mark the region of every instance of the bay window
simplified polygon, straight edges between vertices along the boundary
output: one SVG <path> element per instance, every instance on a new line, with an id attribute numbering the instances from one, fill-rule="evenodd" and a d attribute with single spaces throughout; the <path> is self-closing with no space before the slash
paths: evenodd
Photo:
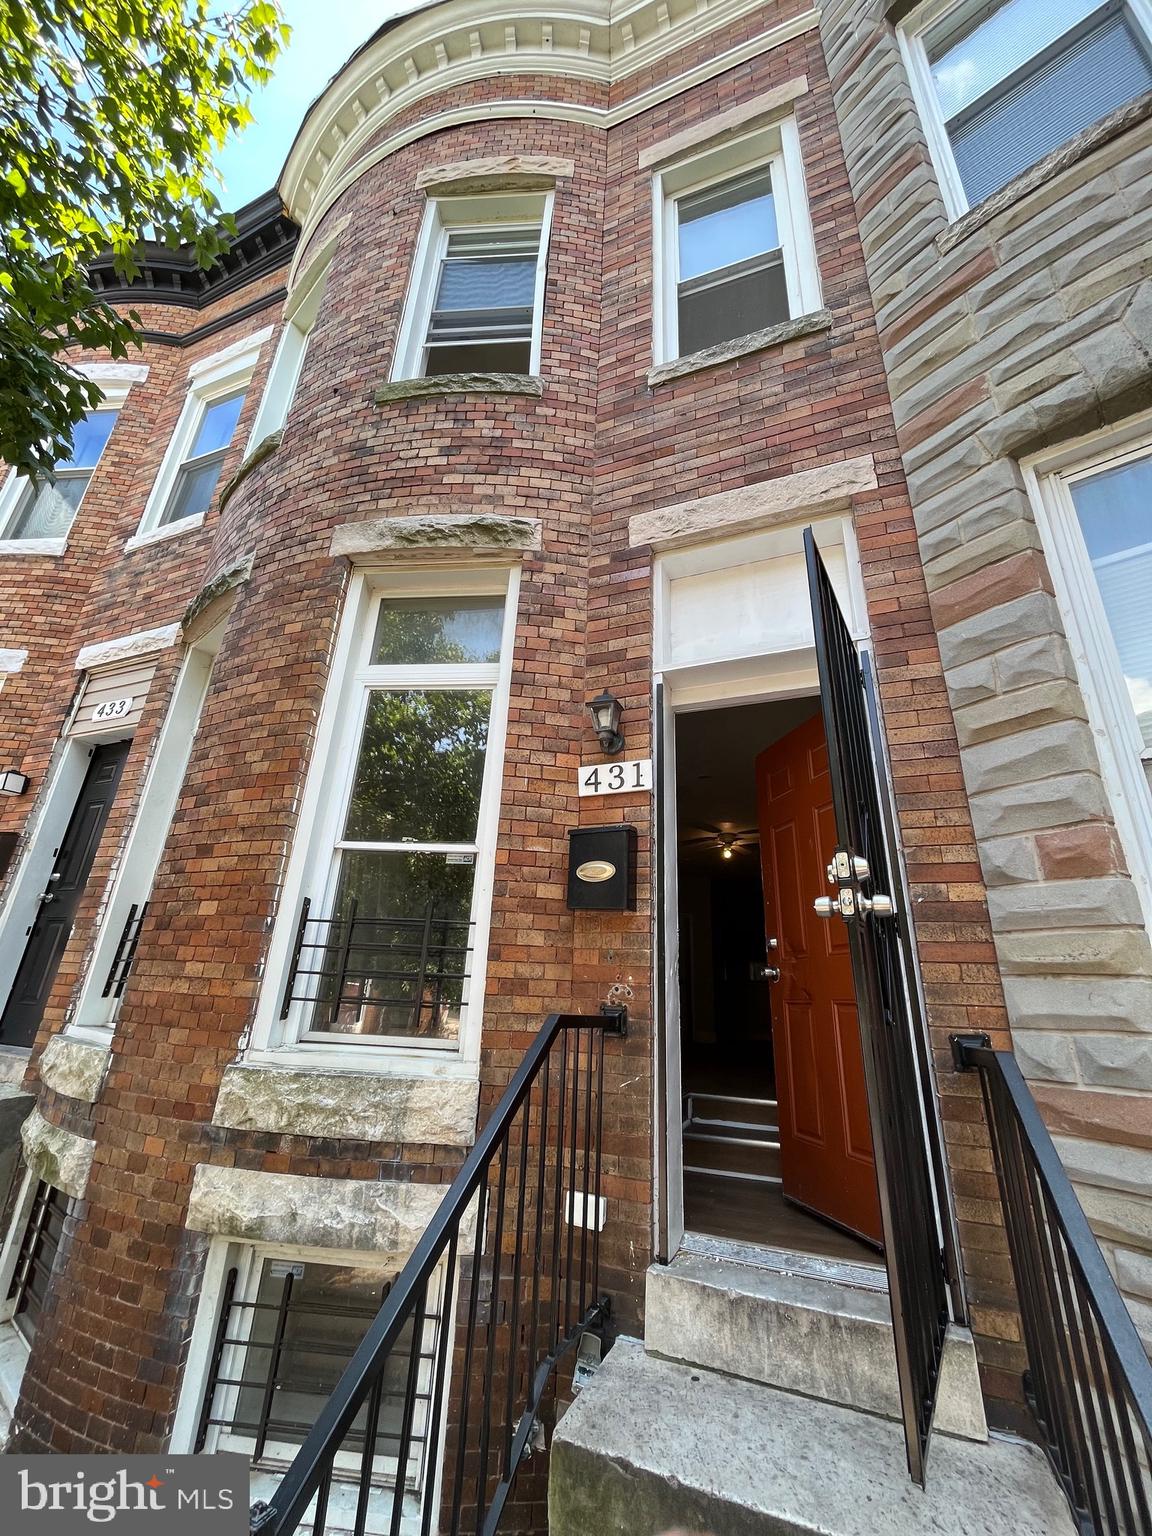
<path id="1" fill-rule="evenodd" d="M 529 374 L 538 371 L 551 194 L 510 194 L 440 197 L 430 201 L 418 248 L 393 373 L 394 379 L 471 372 Z"/>
<path id="2" fill-rule="evenodd" d="M 510 643 L 506 572 L 394 577 L 385 588 L 362 574 L 350 596 L 345 671 L 336 670 L 309 785 L 282 931 L 268 969 L 279 987 L 277 1015 L 263 1035 L 267 1043 L 312 1049 L 387 1046 L 405 1051 L 475 1056 L 487 930 Z"/>
<path id="3" fill-rule="evenodd" d="M 1086 129 L 1152 87 L 1152 6 L 1145 0 L 1009 0 L 996 5 L 981 0 L 924 5 L 902 36 L 911 78 L 949 210 L 954 217 L 977 204 Z"/>

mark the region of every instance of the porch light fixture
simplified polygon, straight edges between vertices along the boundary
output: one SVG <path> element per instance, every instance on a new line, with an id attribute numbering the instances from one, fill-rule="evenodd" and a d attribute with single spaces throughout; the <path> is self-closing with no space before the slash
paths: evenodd
<path id="1" fill-rule="evenodd" d="M 15 795 L 23 794 L 27 790 L 29 783 L 28 776 L 16 770 L 0 770 L 0 794 Z"/>
<path id="2" fill-rule="evenodd" d="M 606 690 L 589 702 L 588 706 L 602 750 L 606 755 L 615 755 L 624 748 L 624 739 L 619 730 L 621 707 L 618 700 Z"/>

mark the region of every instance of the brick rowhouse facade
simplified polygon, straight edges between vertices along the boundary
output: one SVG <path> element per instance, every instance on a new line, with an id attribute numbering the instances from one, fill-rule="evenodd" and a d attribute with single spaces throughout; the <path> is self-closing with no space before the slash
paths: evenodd
<path id="1" fill-rule="evenodd" d="M 14 1414 L 12 1446 L 26 1451 L 157 1450 L 173 1435 L 185 1368 L 210 1243 L 225 1236 L 327 1251 L 371 1247 L 349 1221 L 357 1184 L 424 1192 L 449 1180 L 470 1136 L 420 1131 L 421 1117 L 319 1112 L 260 1053 L 261 994 L 285 984 L 269 957 L 286 881 L 347 593 L 356 570 L 519 568 L 478 1070 L 447 1080 L 469 1128 L 484 1117 L 549 1011 L 594 1011 L 614 987 L 631 988 L 629 1037 L 606 1048 L 604 1281 L 620 1328 L 636 1331 L 656 1232 L 653 805 L 649 792 L 580 800 L 575 770 L 598 757 L 585 702 L 607 685 L 621 699 L 629 759 L 653 755 L 653 588 L 660 548 L 638 541 L 631 520 L 692 504 L 717 539 L 851 509 L 904 854 L 972 1325 L 991 1416 L 1010 1420 L 1021 1368 L 1010 1276 L 976 1082 L 950 1073 L 949 1033 L 977 1030 L 1011 1043 L 984 879 L 1000 885 L 972 830 L 972 735 L 953 675 L 951 706 L 936 629 L 964 664 L 953 637 L 987 604 L 1047 590 L 1036 549 L 980 544 L 1000 566 L 964 600 L 969 575 L 913 515 L 903 461 L 951 415 L 980 408 L 985 383 L 951 375 L 936 399 L 898 387 L 891 351 L 913 323 L 887 289 L 876 210 L 903 193 L 856 114 L 868 47 L 890 50 L 890 24 L 862 0 L 816 13 L 795 2 L 707 11 L 651 5 L 629 19 L 485 24 L 448 2 L 388 28 L 355 56 L 307 118 L 279 187 L 294 225 L 273 205 L 253 208 L 240 261 L 198 286 L 188 277 L 119 296 L 139 310 L 147 333 L 120 415 L 61 554 L 0 553 L 3 762 L 30 776 L 29 794 L 0 802 L 0 829 L 20 834 L 7 883 L 10 903 L 92 647 L 117 641 L 87 671 L 142 656 L 155 665 L 118 792 L 32 1051 L 5 1053 L 6 1076 L 37 1097 L 25 1130 L 26 1159 L 38 1177 L 74 1197 Z M 653 367 L 653 168 L 786 117 L 795 122 L 821 293 L 820 312 L 687 369 Z M 443 190 L 553 194 L 537 393 L 513 392 L 497 376 L 433 393 L 392 379 L 426 202 Z M 209 601 L 224 627 L 116 1023 L 108 1042 L 76 1026 L 76 1002 L 190 635 Z M 198 364 L 266 330 L 207 518 L 150 541 L 135 538 Z M 638 830 L 638 901 L 634 913 L 570 912 L 564 896 L 570 827 L 626 819 Z M 325 260 L 328 274 L 282 432 L 272 446 L 249 442 L 293 291 Z M 1047 844 L 1045 878 L 1084 877 L 1080 859 L 1114 858 L 1095 841 L 1080 854 Z M 371 1097 L 389 1066 L 346 1065 L 346 1104 Z M 539 522 L 522 552 L 480 523 Z M 945 260 L 987 283 L 996 261 L 972 251 Z M 413 1198 L 408 1228 L 389 1240 L 401 1258 L 431 1207 Z M 895 163 L 925 169 L 908 124 Z"/>

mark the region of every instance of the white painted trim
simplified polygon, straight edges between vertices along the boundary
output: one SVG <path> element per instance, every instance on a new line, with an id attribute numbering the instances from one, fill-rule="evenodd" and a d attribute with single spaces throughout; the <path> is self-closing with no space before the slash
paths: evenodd
<path id="1" fill-rule="evenodd" d="M 1069 482 L 1130 459 L 1152 456 L 1152 415 L 1149 411 L 1116 426 L 1089 434 L 1022 461 L 1021 468 L 1051 572 L 1056 600 L 1073 657 L 1117 831 L 1148 929 L 1152 932 L 1152 799 L 1144 765 L 1145 748 L 1124 682 L 1121 664 L 1069 490 Z"/>
<path id="2" fill-rule="evenodd" d="M 0 673 L 14 673 L 21 670 L 27 660 L 29 653 L 27 649 L 7 648 L 0 648 Z"/>
<path id="3" fill-rule="evenodd" d="M 376 150 L 349 169 L 356 155 L 390 120 L 424 96 L 470 81 L 505 74 L 538 75 L 606 83 L 620 82 L 759 9 L 759 0 L 718 0 L 670 22 L 662 0 L 648 0 L 615 14 L 604 4 L 556 13 L 553 46 L 538 46 L 516 36 L 516 23 L 525 19 L 522 10 L 493 11 L 480 0 L 463 0 L 458 4 L 419 11 L 353 58 L 307 115 L 278 183 L 286 205 L 308 234 L 351 176 L 352 181 L 379 157 Z M 817 27 L 821 12 L 814 8 L 770 25 L 753 37 L 636 96 L 601 117 L 622 120 Z M 486 102 L 469 110 L 471 120 L 492 115 Z M 433 57 L 434 42 L 440 42 L 447 57 Z"/>
<path id="4" fill-rule="evenodd" d="M 176 623 L 88 644 L 82 647 L 75 657 L 73 665 L 76 670 L 88 670 L 124 661 L 142 655 L 150 655 L 169 648 L 179 640 L 180 624 Z"/>
<path id="5" fill-rule="evenodd" d="M 285 303 L 283 329 L 248 439 L 246 452 L 250 453 L 266 437 L 283 427 L 296 394 L 310 337 L 318 317 L 326 286 L 335 241 L 329 241 L 303 271 Z"/>
<path id="6" fill-rule="evenodd" d="M 203 524 L 204 514 L 199 514 L 167 524 L 160 522 L 175 489 L 178 473 L 192 446 L 204 414 L 211 404 L 242 389 L 247 390 L 256 369 L 263 344 L 272 335 L 272 327 L 266 327 L 192 364 L 188 371 L 189 389 L 136 532 L 124 545 L 127 552 Z"/>
<path id="7" fill-rule="evenodd" d="M 7 890 L 0 912 L 0 1009 L 1 1013 L 13 986 L 39 902 L 53 868 L 57 847 L 61 843 L 85 777 L 90 756 L 98 742 L 89 738 L 73 738 L 59 742 L 54 763 L 30 818 L 20 859 L 7 884 Z"/>
<path id="8" fill-rule="evenodd" d="M 13 1316 L 14 1302 L 9 1296 L 20 1248 L 40 1180 L 37 1174 L 30 1168 L 24 1171 L 20 1190 L 13 1207 L 9 1226 L 0 1251 L 0 1324 L 8 1324 Z"/>
<path id="9" fill-rule="evenodd" d="M 679 358 L 678 319 L 679 252 L 677 207 L 681 199 L 734 177 L 766 166 L 771 172 L 775 211 L 787 287 L 789 320 L 820 310 L 822 304 L 821 285 L 808 206 L 798 132 L 794 117 L 784 116 L 766 126 L 689 155 L 671 165 L 664 165 L 653 176 L 653 362 L 656 367 Z"/>
<path id="10" fill-rule="evenodd" d="M 491 919 L 491 909 L 520 577 L 519 560 L 498 567 L 355 570 L 348 588 L 272 938 L 246 1059 L 268 1065 L 351 1068 L 410 1074 L 474 1076 L 478 1069 Z M 281 1000 L 302 901 L 323 883 L 329 897 L 336 864 L 333 854 L 352 773 L 370 685 L 414 681 L 418 685 L 491 687 L 493 692 L 477 831 L 472 911 L 472 971 L 466 992 L 459 1042 L 422 1043 L 357 1037 L 347 1043 L 333 1034 L 300 1039 L 302 1007 L 294 1007 L 287 1021 L 279 1019 Z M 364 666 L 372 639 L 371 615 L 380 595 L 504 595 L 505 609 L 500 664 L 420 669 Z M 333 781 L 333 765 L 343 768 L 339 794 Z"/>
<path id="11" fill-rule="evenodd" d="M 190 533 L 202 527 L 207 519 L 205 513 L 199 513 L 167 525 L 161 526 L 145 533 L 138 533 L 131 536 L 125 541 L 124 548 L 126 554 L 161 543 L 173 538 Z"/>
<path id="12" fill-rule="evenodd" d="M 0 539 L 0 557 L 6 558 L 51 557 L 59 557 L 66 552 L 68 540 L 66 536 L 56 538 Z"/>
<path id="13" fill-rule="evenodd" d="M 518 191 L 439 195 L 430 191 L 421 224 L 390 375 L 391 381 L 424 377 L 426 362 L 424 354 L 435 295 L 450 232 L 514 226 L 539 228 L 539 243 L 533 299 L 532 331 L 528 374 L 539 373 L 548 253 L 554 193 Z"/>
<path id="14" fill-rule="evenodd" d="M 954 222 L 970 210 L 971 205 L 959 174 L 932 77 L 925 41 L 926 33 L 951 14 L 975 9 L 974 0 L 926 0 L 897 27 L 898 44 L 949 220 Z M 1152 0 L 1125 0 L 1127 11 L 1152 45 Z M 996 7 L 988 7 L 990 15 Z"/>
<path id="15" fill-rule="evenodd" d="M 189 649 L 176 682 L 123 853 L 109 883 L 99 917 L 96 936 L 87 963 L 75 1010 L 67 1024 L 67 1033 L 107 1043 L 119 1009 L 120 999 L 101 996 L 131 906 L 148 901 L 187 769 L 223 626 Z"/>
<path id="16" fill-rule="evenodd" d="M 110 410 L 120 411 L 134 383 L 146 378 L 148 370 L 141 365 L 107 364 L 81 364 L 74 370 L 101 386 L 102 400 L 92 411 Z M 61 537 L 26 539 L 0 538 L 0 555 L 26 555 L 57 556 L 66 552 L 67 534 Z M 21 503 L 28 484 L 28 478 L 11 469 L 0 491 L 0 532 L 8 527 Z M 89 474 L 89 483 L 96 472 L 115 430 L 115 424 Z M 79 515 L 84 499 L 83 494 L 72 519 Z"/>

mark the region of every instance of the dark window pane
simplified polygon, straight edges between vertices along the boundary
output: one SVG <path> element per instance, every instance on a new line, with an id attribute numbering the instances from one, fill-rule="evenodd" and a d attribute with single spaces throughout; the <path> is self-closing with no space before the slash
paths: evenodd
<path id="1" fill-rule="evenodd" d="M 178 473 L 176 483 L 164 513 L 160 520 L 163 526 L 206 512 L 211 502 L 222 469 L 223 457 L 216 457 L 199 465 L 182 467 Z"/>
<path id="2" fill-rule="evenodd" d="M 373 664 L 483 663 L 499 660 L 504 610 L 503 599 L 496 597 L 436 598 L 384 599 L 380 605 L 371 657 Z"/>
<path id="3" fill-rule="evenodd" d="M 1035 70 L 976 115 L 949 124 L 949 135 L 959 174 L 970 205 L 976 205 L 1032 165 L 1105 116 L 1152 87 L 1152 67 L 1146 47 L 1125 15 L 1107 17 L 1061 54 Z"/>
<path id="4" fill-rule="evenodd" d="M 240 1377 L 246 1385 L 240 1389 L 228 1428 L 241 1437 L 254 1440 L 263 1426 L 270 1447 L 299 1444 L 335 1387 L 346 1364 L 389 1291 L 395 1276 L 382 1270 L 343 1267 L 319 1263 L 291 1264 L 266 1258 L 263 1264 L 254 1308 L 236 1304 L 228 1331 L 231 1337 L 248 1337 Z M 384 1389 L 375 1454 L 395 1458 L 400 1429 L 412 1328 L 411 1322 L 404 1328 L 384 1370 Z M 261 1425 L 266 1386 L 273 1373 L 272 1348 L 281 1314 L 285 1323 L 267 1424 Z M 363 1444 L 366 1408 L 362 1408 L 344 1443 L 344 1452 L 357 1451 Z M 416 1438 L 407 1477 L 418 1467 L 425 1424 L 421 1408 L 412 1427 Z M 303 1275 L 285 1273 L 302 1267 Z"/>
<path id="5" fill-rule="evenodd" d="M 242 391 L 234 395 L 214 402 L 205 409 L 188 458 L 196 458 L 204 454 L 224 450 L 230 445 L 246 394 Z"/>
<path id="6" fill-rule="evenodd" d="M 686 356 L 698 351 L 751 333 L 790 318 L 783 262 L 778 260 L 764 267 L 700 285 L 681 285 L 678 299 L 679 355 Z"/>
<path id="7" fill-rule="evenodd" d="M 765 169 L 753 175 L 738 177 L 702 192 L 684 196 L 676 201 L 679 247 L 679 280 L 683 282 L 706 272 L 717 270 L 777 249 L 780 245 L 770 173 Z"/>
<path id="8" fill-rule="evenodd" d="M 118 411 L 111 410 L 89 412 L 84 420 L 73 428 L 72 454 L 67 458 L 57 462 L 57 469 L 77 468 L 92 469 L 96 464 L 118 418 Z"/>
<path id="9" fill-rule="evenodd" d="M 70 1202 L 67 1196 L 42 1181 L 37 1188 L 14 1268 L 8 1299 L 14 1302 L 13 1317 L 16 1327 L 30 1343 L 36 1329 L 56 1260 Z"/>
<path id="10" fill-rule="evenodd" d="M 384 842 L 412 841 L 446 843 L 470 842 L 475 838 L 491 701 L 489 690 L 408 690 L 392 692 L 374 691 L 370 698 L 344 834 L 345 840 Z"/>
<path id="11" fill-rule="evenodd" d="M 52 484 L 44 483 L 36 490 L 30 485 L 25 492 L 7 536 L 14 539 L 61 538 L 68 533 L 90 478 L 88 472 L 59 478 Z"/>
<path id="12" fill-rule="evenodd" d="M 455 1040 L 459 1037 L 461 1006 L 468 965 L 468 936 L 475 868 L 474 855 L 347 850 L 341 856 L 340 877 L 328 948 L 315 951 L 321 970 L 310 1027 L 317 1031 Z"/>
<path id="13" fill-rule="evenodd" d="M 428 347 L 425 376 L 471 372 L 527 374 L 530 370 L 531 352 L 531 341 L 512 342 L 483 342 Z"/>

